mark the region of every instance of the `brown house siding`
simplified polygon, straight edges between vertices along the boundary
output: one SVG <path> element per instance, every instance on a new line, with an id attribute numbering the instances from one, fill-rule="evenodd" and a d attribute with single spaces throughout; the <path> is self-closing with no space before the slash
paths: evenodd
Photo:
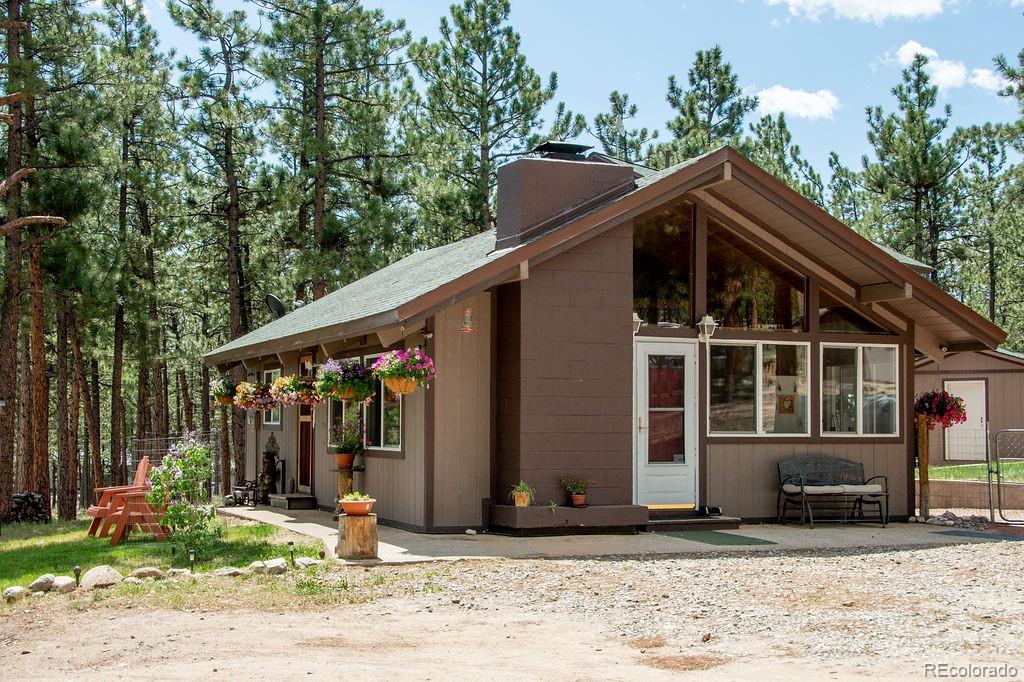
<path id="1" fill-rule="evenodd" d="M 931 362 L 919 367 L 915 375 L 915 393 L 942 389 L 945 381 L 986 380 L 987 415 L 990 425 L 990 431 L 994 436 L 999 430 L 1011 428 L 1024 428 L 1024 364 L 977 352 L 965 352 L 946 357 L 938 364 Z M 941 429 L 937 428 L 930 433 L 930 453 L 932 462 L 943 463 L 952 463 L 957 460 L 947 460 L 945 453 L 945 439 Z M 976 459 L 967 463 L 977 463 Z"/>
<path id="2" fill-rule="evenodd" d="M 519 283 L 517 302 L 513 286 L 499 288 L 498 357 L 498 486 L 494 493 L 497 502 L 520 477 L 535 487 L 537 503 L 563 502 L 565 497 L 558 483 L 562 477 L 584 477 L 594 480 L 589 501 L 595 505 L 632 503 L 632 223 L 626 223 L 535 266 L 531 264 L 529 278 Z M 516 345 L 520 349 L 518 367 L 514 361 Z"/>

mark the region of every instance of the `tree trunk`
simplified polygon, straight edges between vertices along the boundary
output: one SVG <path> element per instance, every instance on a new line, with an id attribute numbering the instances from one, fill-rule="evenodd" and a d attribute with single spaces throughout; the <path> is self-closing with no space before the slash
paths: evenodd
<path id="1" fill-rule="evenodd" d="M 158 358 L 153 364 L 152 373 L 153 395 L 153 413 L 152 436 L 157 439 L 167 437 L 167 429 L 165 428 L 166 410 L 163 376 L 161 362 Z"/>
<path id="2" fill-rule="evenodd" d="M 83 450 L 86 456 L 86 463 L 94 463 L 90 474 L 84 478 L 94 487 L 102 487 L 102 477 L 97 478 L 98 472 L 94 464 L 100 455 L 98 444 L 99 440 L 99 429 L 98 420 L 93 412 L 81 348 L 81 338 L 80 325 L 77 315 L 72 313 L 69 323 L 69 332 L 72 357 L 73 378 L 72 393 L 72 414 L 74 418 L 73 431 L 77 444 L 79 402 L 81 402 L 86 428 L 87 438 L 83 439 Z M 83 504 L 89 504 L 91 491 L 88 487 L 82 490 Z M 95 430 L 96 446 L 93 450 L 93 434 Z M 75 456 L 78 469 L 78 451 L 76 446 Z"/>
<path id="3" fill-rule="evenodd" d="M 228 412 L 226 406 L 220 406 L 219 410 L 220 422 L 220 456 L 221 478 L 221 495 L 227 495 L 231 490 L 231 456 L 229 432 L 228 417 Z"/>
<path id="4" fill-rule="evenodd" d="M 69 405 L 68 340 L 69 327 L 67 303 L 65 299 L 58 303 L 56 341 L 56 423 L 58 441 L 58 477 L 57 502 L 59 518 L 67 520 L 76 518 L 77 502 L 77 470 L 73 463 L 73 451 L 77 444 L 71 438 L 71 417 Z"/>
<path id="5" fill-rule="evenodd" d="M 201 429 L 205 437 L 211 437 L 211 397 L 209 385 L 211 380 L 209 368 L 204 364 L 202 368 L 201 399 L 200 407 L 201 419 Z"/>
<path id="6" fill-rule="evenodd" d="M 327 174 L 326 165 L 325 59 L 325 39 L 322 26 L 323 14 L 319 6 L 323 4 L 318 1 L 318 9 L 315 13 L 318 25 L 314 28 L 316 33 L 315 40 L 315 56 L 314 95 L 315 99 L 314 148 L 315 170 L 314 179 L 313 216 L 314 228 L 313 232 L 316 263 L 312 284 L 312 299 L 316 300 L 326 295 L 326 282 L 323 271 L 322 250 L 325 221 L 325 203 Z"/>
<path id="7" fill-rule="evenodd" d="M 101 429 L 100 425 L 101 405 L 101 397 L 98 361 L 94 358 L 90 362 L 91 378 L 91 386 L 88 401 L 88 408 L 92 414 L 92 419 L 88 422 L 90 446 L 90 450 L 92 457 L 92 478 L 94 487 L 102 487 L 105 482 L 103 467 L 101 447 Z"/>
<path id="8" fill-rule="evenodd" d="M 181 413 L 183 411 L 185 430 L 191 433 L 195 431 L 194 414 L 194 409 L 186 373 L 183 368 L 177 371 L 178 383 L 180 389 Z M 179 418 L 179 431 L 181 426 Z"/>
<path id="9" fill-rule="evenodd" d="M 145 358 L 145 323 L 139 325 L 139 334 L 143 336 L 139 340 L 140 354 L 138 361 L 136 417 L 135 437 L 137 441 L 149 438 L 152 434 L 151 417 L 148 394 L 149 374 L 148 362 Z"/>
<path id="10" fill-rule="evenodd" d="M 70 384 L 70 396 L 68 429 L 69 455 L 68 489 L 71 501 L 70 506 L 70 519 L 76 519 L 80 503 L 79 488 L 79 482 L 81 478 L 79 438 L 80 409 L 82 394 L 80 385 L 72 373 Z M 75 318 L 74 313 L 70 311 L 68 320 L 69 326 L 75 324 Z"/>
<path id="11" fill-rule="evenodd" d="M 122 395 L 123 358 L 124 338 L 124 306 L 120 297 L 116 305 L 114 325 L 113 365 L 111 375 L 110 457 L 111 477 L 112 485 L 121 485 L 125 483 L 122 464 L 124 453 L 124 447 L 122 431 L 124 416 L 124 405 Z"/>
<path id="12" fill-rule="evenodd" d="M 31 346 L 30 331 L 27 324 L 21 324 L 21 343 L 19 349 L 19 383 L 20 389 L 19 412 L 17 490 L 21 492 L 30 490 L 32 485 L 32 464 L 33 450 L 31 445 L 33 436 L 32 425 L 31 358 Z"/>
<path id="13" fill-rule="evenodd" d="M 30 325 L 32 370 L 31 375 L 32 407 L 32 471 L 30 488 L 43 496 L 47 513 L 50 514 L 51 484 L 48 443 L 49 409 L 48 380 L 45 350 L 46 325 L 42 273 L 42 246 L 38 237 L 30 240 L 29 251 Z"/>
<path id="14" fill-rule="evenodd" d="M 927 421 L 925 415 L 916 415 L 918 454 L 919 484 L 919 503 L 920 515 L 927 519 L 929 515 L 929 431 L 927 427 Z"/>
<path id="15" fill-rule="evenodd" d="M 997 282 L 996 248 L 994 235 L 990 225 L 987 235 L 988 267 L 988 314 L 990 321 L 996 322 Z"/>

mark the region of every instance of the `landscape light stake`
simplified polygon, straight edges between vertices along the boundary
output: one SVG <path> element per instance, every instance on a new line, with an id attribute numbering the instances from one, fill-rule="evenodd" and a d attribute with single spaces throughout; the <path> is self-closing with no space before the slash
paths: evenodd
<path id="1" fill-rule="evenodd" d="M 295 566 L 294 547 L 294 542 L 289 540 L 288 545 L 291 562 L 293 567 Z"/>
<path id="2" fill-rule="evenodd" d="M 81 567 L 77 564 L 73 569 L 74 574 L 76 583 L 76 587 L 80 586 L 80 578 L 82 571 Z"/>
<path id="3" fill-rule="evenodd" d="M 190 572 L 194 572 L 195 549 L 189 549 L 188 553 L 189 557 L 190 567 Z"/>

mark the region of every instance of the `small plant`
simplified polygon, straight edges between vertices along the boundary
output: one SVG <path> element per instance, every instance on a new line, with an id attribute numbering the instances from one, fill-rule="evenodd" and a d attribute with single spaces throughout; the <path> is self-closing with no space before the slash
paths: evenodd
<path id="1" fill-rule="evenodd" d="M 594 481 L 590 481 L 583 479 L 567 478 L 561 480 L 560 483 L 561 487 L 570 495 L 586 495 L 588 490 L 588 486 L 597 483 Z"/>
<path id="2" fill-rule="evenodd" d="M 270 387 L 264 384 L 248 382 L 242 382 L 237 385 L 235 393 L 234 404 L 238 407 L 244 410 L 268 410 L 274 408 L 277 404 L 270 392 Z"/>
<path id="3" fill-rule="evenodd" d="M 193 434 L 188 434 L 185 438 L 173 444 L 161 463 L 150 472 L 152 489 L 147 495 L 147 503 L 161 510 L 160 523 L 170 528 L 172 539 L 184 549 L 194 549 L 198 554 L 208 547 L 221 533 L 220 527 L 216 524 L 214 508 L 207 503 L 207 485 L 213 474 L 212 460 L 210 447 L 196 439 Z"/>
<path id="4" fill-rule="evenodd" d="M 316 388 L 319 394 L 326 399 L 333 396 L 341 400 L 361 402 L 369 399 L 374 394 L 374 382 L 371 370 L 357 360 L 342 361 L 330 358 L 321 366 L 316 383 Z"/>
<path id="5" fill-rule="evenodd" d="M 534 501 L 534 489 L 526 482 L 522 480 L 511 487 L 509 497 L 513 499 L 516 506 L 521 507 L 529 506 Z"/>
<path id="6" fill-rule="evenodd" d="M 397 350 L 386 353 L 378 357 L 372 368 L 374 375 L 382 379 L 405 379 L 413 381 L 416 385 L 424 386 L 434 379 L 436 372 L 433 360 L 420 348 L 405 350 Z"/>
<path id="7" fill-rule="evenodd" d="M 280 377 L 273 382 L 269 389 L 270 396 L 281 406 L 304 404 L 310 405 L 323 403 L 324 399 L 317 391 L 312 377 L 292 374 Z"/>
<path id="8" fill-rule="evenodd" d="M 359 491 L 353 491 L 341 497 L 342 501 L 353 502 L 364 502 L 373 499 L 370 495 L 363 493 Z"/>
<path id="9" fill-rule="evenodd" d="M 209 385 L 212 394 L 221 404 L 230 405 L 236 393 L 236 383 L 233 377 L 229 374 L 223 374 L 212 380 Z"/>
<path id="10" fill-rule="evenodd" d="M 917 396 L 914 406 L 914 411 L 916 415 L 924 416 L 929 430 L 934 429 L 936 425 L 941 425 L 944 429 L 956 424 L 965 422 L 967 418 L 966 406 L 962 398 L 952 395 L 944 390 L 923 393 Z"/>
<path id="11" fill-rule="evenodd" d="M 347 454 L 358 455 L 363 452 L 363 442 L 361 425 L 357 419 L 352 421 L 338 421 L 331 427 L 330 432 L 332 440 L 337 452 L 341 454 Z"/>

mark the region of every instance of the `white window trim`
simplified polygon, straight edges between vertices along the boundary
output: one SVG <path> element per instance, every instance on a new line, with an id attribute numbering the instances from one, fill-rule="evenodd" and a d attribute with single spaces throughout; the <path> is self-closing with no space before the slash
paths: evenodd
<path id="1" fill-rule="evenodd" d="M 266 426 L 281 426 L 283 419 L 283 408 L 279 405 L 269 410 L 265 410 L 261 411 L 262 424 Z M 261 375 L 264 383 L 268 385 L 272 384 L 274 380 L 282 376 L 282 368 L 261 370 Z M 273 415 L 276 410 L 277 416 L 277 420 L 270 420 L 267 415 Z"/>
<path id="2" fill-rule="evenodd" d="M 857 387 L 856 432 L 845 432 L 825 431 L 823 423 L 819 425 L 821 429 L 821 436 L 829 438 L 886 438 L 897 439 L 901 437 L 900 424 L 901 368 L 899 344 L 822 342 L 819 351 L 819 375 L 818 379 L 820 403 L 819 408 L 819 421 L 822 421 L 825 406 L 824 383 L 824 352 L 826 348 L 844 348 L 857 350 L 856 356 L 857 370 Z M 864 407 L 863 394 L 863 352 L 864 348 L 887 348 L 894 351 L 895 365 L 895 386 L 896 412 L 894 417 L 895 433 L 863 433 L 863 411 Z"/>
<path id="3" fill-rule="evenodd" d="M 399 445 L 395 446 L 389 446 L 383 445 L 383 431 L 381 434 L 382 445 L 369 445 L 367 441 L 367 435 L 365 426 L 368 422 L 366 412 L 373 403 L 363 406 L 363 412 L 364 430 L 363 437 L 364 447 L 369 450 L 396 452 L 401 452 L 404 441 L 404 396 L 398 394 L 399 404 Z M 385 354 L 384 352 L 363 356 L 363 364 L 368 367 L 371 365 L 371 361 Z M 379 421 L 383 429 L 384 420 L 383 413 L 383 399 L 380 405 L 376 407 L 379 411 Z M 381 394 L 383 398 L 384 387 L 381 379 L 374 378 L 374 381 L 381 384 Z"/>
<path id="4" fill-rule="evenodd" d="M 717 341 L 709 341 L 706 345 L 706 383 L 706 422 L 705 429 L 709 438 L 809 438 L 811 434 L 811 394 L 810 390 L 811 374 L 811 343 L 804 341 L 776 340 L 729 340 L 724 339 Z M 801 346 L 806 349 L 805 370 L 808 382 L 806 431 L 802 433 L 765 433 L 763 421 L 763 345 L 780 345 Z M 756 431 L 741 431 L 732 432 L 711 430 L 711 373 L 710 351 L 712 346 L 746 346 L 755 348 L 755 403 Z"/>

